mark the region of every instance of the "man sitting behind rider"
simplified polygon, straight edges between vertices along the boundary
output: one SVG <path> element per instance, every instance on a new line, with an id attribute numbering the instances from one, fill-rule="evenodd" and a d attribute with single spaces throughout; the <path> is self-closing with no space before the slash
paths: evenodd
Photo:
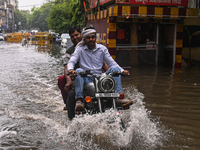
<path id="1" fill-rule="evenodd" d="M 113 59 L 105 46 L 96 43 L 96 32 L 95 28 L 91 27 L 88 27 L 83 30 L 81 34 L 82 36 L 82 40 L 77 44 L 75 52 L 72 55 L 70 59 L 67 67 L 68 67 L 69 74 L 76 75 L 77 75 L 77 72 L 80 72 L 84 70 L 89 70 L 95 75 L 100 75 L 102 72 L 101 68 L 102 68 L 104 60 L 109 67 L 110 67 L 106 72 L 106 74 L 117 71 L 118 72 L 122 72 L 126 75 L 128 75 L 130 71 L 122 69 Z M 90 77 L 86 77 L 84 78 L 79 75 L 78 74 L 75 81 L 76 85 L 75 89 L 76 93 L 75 99 L 77 100 L 75 110 L 78 111 L 83 111 L 84 107 L 82 102 L 84 97 L 83 93 L 83 89 L 84 85 L 90 82 L 93 82 L 91 78 Z M 121 76 L 117 77 L 114 77 L 115 83 L 116 84 L 115 88 L 115 92 L 120 93 L 120 97 L 122 98 L 124 97 L 122 85 L 121 80 Z M 77 62 L 79 62 L 80 68 L 78 68 L 75 72 L 74 67 Z M 123 100 L 132 105 L 133 101 L 129 100 Z"/>
<path id="2" fill-rule="evenodd" d="M 69 30 L 69 34 L 71 38 L 71 40 L 73 44 L 73 45 L 66 50 L 66 54 L 64 56 L 64 75 L 59 77 L 58 80 L 58 85 L 61 91 L 62 97 L 63 97 L 63 101 L 66 106 L 65 105 L 64 110 L 67 110 L 67 99 L 70 89 L 73 89 L 72 84 L 71 78 L 67 75 L 67 65 L 70 58 L 73 53 L 74 53 L 76 45 L 82 40 L 81 33 L 81 31 L 79 27 L 71 27 Z M 75 68 L 78 67 L 77 63 Z M 73 97 L 72 95 L 71 97 Z"/>

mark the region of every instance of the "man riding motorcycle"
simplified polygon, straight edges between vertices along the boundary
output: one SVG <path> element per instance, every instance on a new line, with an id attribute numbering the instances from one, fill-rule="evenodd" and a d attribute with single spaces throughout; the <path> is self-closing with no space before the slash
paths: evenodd
<path id="1" fill-rule="evenodd" d="M 73 53 L 74 53 L 76 45 L 82 40 L 81 33 L 81 32 L 80 28 L 76 27 L 71 27 L 69 30 L 69 34 L 74 45 L 70 47 L 66 50 L 66 54 L 64 56 L 64 75 L 59 77 L 58 80 L 58 85 L 61 91 L 62 96 L 65 106 L 63 110 L 67 110 L 67 107 L 68 103 L 73 106 L 72 108 L 76 107 L 75 106 L 75 93 L 71 78 L 71 77 L 67 75 L 67 65 L 70 58 Z M 103 72 L 104 71 L 108 70 L 109 67 L 108 67 L 105 62 L 102 68 Z M 75 115 L 75 113 L 74 113 L 68 117 L 70 118 L 71 120 Z M 77 63 L 75 66 L 75 68 L 78 68 L 79 64 Z"/>
<path id="2" fill-rule="evenodd" d="M 64 56 L 64 75 L 59 77 L 58 80 L 58 85 L 61 91 L 62 97 L 63 97 L 63 101 L 65 105 L 64 110 L 67 110 L 67 106 L 66 108 L 67 102 L 67 97 L 69 96 L 74 99 L 73 96 L 74 98 L 74 93 L 72 90 L 69 94 L 70 89 L 73 89 L 72 82 L 71 78 L 67 75 L 67 65 L 71 55 L 74 53 L 76 45 L 80 42 L 82 38 L 81 36 L 81 32 L 80 28 L 76 27 L 71 27 L 69 30 L 69 34 L 74 45 L 70 47 L 66 50 L 66 54 Z M 78 67 L 78 65 L 75 66 Z"/>
<path id="3" fill-rule="evenodd" d="M 110 55 L 106 47 L 100 44 L 96 44 L 96 32 L 95 28 L 91 27 L 88 27 L 83 30 L 81 34 L 82 36 L 82 40 L 78 43 L 76 47 L 76 51 L 74 52 L 70 58 L 68 65 L 67 65 L 69 73 L 76 77 L 75 84 L 76 82 L 76 88 L 75 86 L 76 91 L 76 95 L 75 97 L 77 101 L 76 104 L 75 111 L 84 111 L 83 100 L 83 86 L 88 83 L 93 81 L 92 80 L 92 79 L 88 77 L 84 77 L 84 78 L 79 75 L 77 76 L 77 73 L 74 69 L 76 63 L 79 62 L 80 67 L 77 71 L 79 72 L 83 70 L 90 70 L 94 75 L 98 75 L 102 73 L 101 69 L 105 61 L 108 66 L 110 67 L 106 72 L 106 74 L 117 71 L 118 72 L 122 72 L 126 75 L 128 75 L 129 71 L 122 68 L 116 63 Z M 119 76 L 114 78 L 116 86 L 114 91 L 120 94 L 120 98 L 123 99 L 124 97 L 121 80 L 121 76 Z M 122 100 L 121 102 L 124 103 L 131 104 L 134 102 L 131 100 Z"/>

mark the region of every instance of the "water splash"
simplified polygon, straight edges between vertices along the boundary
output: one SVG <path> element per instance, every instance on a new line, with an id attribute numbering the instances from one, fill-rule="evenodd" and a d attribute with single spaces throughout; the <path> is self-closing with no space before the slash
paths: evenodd
<path id="1" fill-rule="evenodd" d="M 15 135 L 13 136 L 17 135 L 17 132 L 16 131 L 0 131 L 0 139 L 6 136 L 12 136 Z"/>
<path id="2" fill-rule="evenodd" d="M 158 127 L 160 122 L 153 120 L 150 116 L 151 112 L 146 109 L 143 101 L 144 97 L 143 93 L 138 92 L 136 88 L 131 87 L 126 90 L 126 94 L 129 93 L 128 96 L 129 98 L 137 100 L 131 107 L 128 111 L 122 111 L 121 117 L 122 117 L 126 127 L 126 132 L 120 130 L 120 119 L 114 117 L 114 110 L 109 110 L 102 114 L 88 115 L 88 114 L 81 116 L 76 116 L 72 123 L 68 126 L 67 135 L 65 135 L 64 140 L 73 144 L 78 149 L 138 149 L 155 149 L 158 145 L 162 145 L 162 141 L 163 137 L 162 129 Z M 116 118 L 112 123 L 108 123 L 111 118 Z"/>

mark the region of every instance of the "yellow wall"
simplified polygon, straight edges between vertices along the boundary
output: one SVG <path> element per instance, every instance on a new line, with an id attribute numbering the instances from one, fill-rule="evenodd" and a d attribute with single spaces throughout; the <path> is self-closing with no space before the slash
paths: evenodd
<path id="1" fill-rule="evenodd" d="M 192 48 L 191 51 L 191 59 L 196 60 L 200 60 L 200 48 L 198 47 L 196 48 Z M 189 58 L 189 48 L 183 48 L 182 51 L 182 57 L 185 58 Z"/>
<path id="2" fill-rule="evenodd" d="M 184 20 L 184 25 L 200 25 L 200 18 L 188 18 Z"/>
<path id="3" fill-rule="evenodd" d="M 134 22 L 131 26 L 131 44 L 138 44 L 138 37 L 137 34 L 138 36 L 137 30 L 138 32 L 137 28 L 137 24 L 135 23 Z"/>

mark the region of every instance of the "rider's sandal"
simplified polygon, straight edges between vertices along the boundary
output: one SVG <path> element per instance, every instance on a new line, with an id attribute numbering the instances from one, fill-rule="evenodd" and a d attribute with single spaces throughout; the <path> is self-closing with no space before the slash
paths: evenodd
<path id="1" fill-rule="evenodd" d="M 67 104 L 63 109 L 63 111 L 67 111 Z"/>
<path id="2" fill-rule="evenodd" d="M 123 106 L 129 106 L 133 104 L 133 101 L 131 100 L 124 100 L 119 99 L 115 101 L 117 102 L 115 103 L 119 106 L 125 107 Z"/>
<path id="3" fill-rule="evenodd" d="M 81 101 L 78 101 L 76 102 L 75 111 L 84 111 L 85 109 Z"/>
<path id="4" fill-rule="evenodd" d="M 133 101 L 132 101 L 122 104 L 123 107 L 132 105 L 133 103 Z"/>

